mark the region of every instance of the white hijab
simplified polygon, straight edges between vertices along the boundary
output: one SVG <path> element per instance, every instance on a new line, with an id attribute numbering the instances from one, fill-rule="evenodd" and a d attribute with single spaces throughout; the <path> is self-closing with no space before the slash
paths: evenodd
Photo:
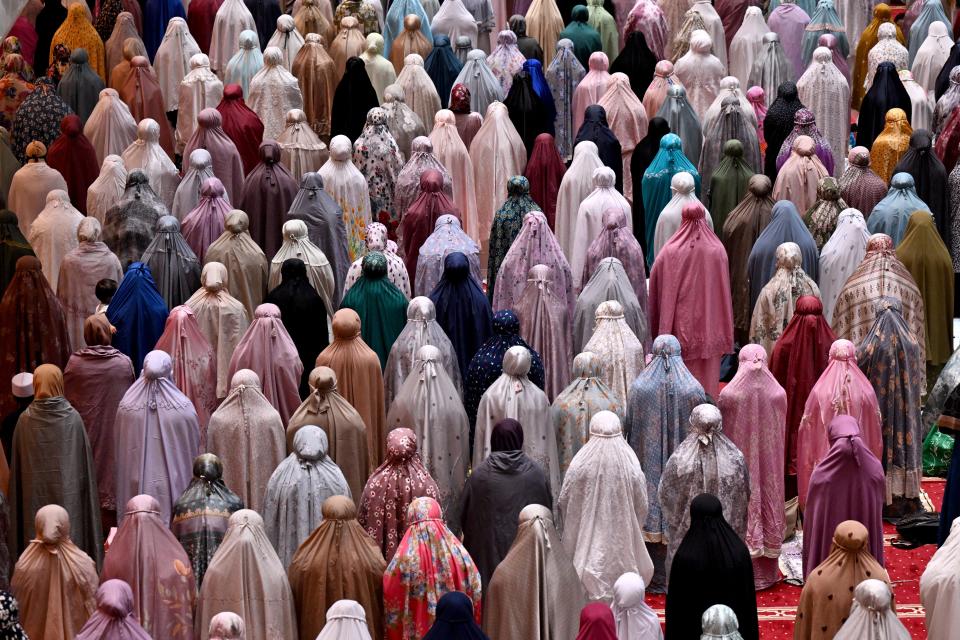
<path id="1" fill-rule="evenodd" d="M 46 205 L 31 225 L 27 238 L 36 256 L 41 262 L 43 273 L 53 291 L 57 291 L 60 266 L 64 256 L 79 244 L 77 230 L 84 216 L 72 206 L 67 191 L 55 188 L 46 195 Z"/>
<path id="2" fill-rule="evenodd" d="M 830 145 L 834 161 L 835 175 L 843 174 L 849 141 L 850 103 L 850 87 L 844 75 L 834 64 L 832 51 L 826 47 L 818 47 L 813 54 L 811 63 L 797 82 L 798 93 L 802 103 L 813 112 L 820 132 Z"/>
<path id="3" fill-rule="evenodd" d="M 820 251 L 818 280 L 823 308 L 823 316 L 827 323 L 831 323 L 836 302 L 847 280 L 857 268 L 865 255 L 869 233 L 862 213 L 855 208 L 847 208 L 839 214 L 834 232 Z"/>
<path id="4" fill-rule="evenodd" d="M 639 339 L 626 322 L 623 307 L 619 301 L 609 300 L 598 305 L 595 314 L 596 323 L 593 335 L 582 349 L 599 355 L 602 362 L 601 379 L 618 397 L 622 406 L 626 407 L 630 385 L 644 368 L 645 364 L 643 346 Z"/>
<path id="5" fill-rule="evenodd" d="M 153 190 L 168 209 L 172 207 L 175 194 L 180 181 L 180 174 L 173 162 L 159 144 L 160 126 L 156 121 L 150 118 L 145 118 L 137 125 L 137 138 L 122 154 L 122 158 L 128 173 L 136 169 L 140 169 L 147 175 L 150 185 Z"/>
<path id="6" fill-rule="evenodd" d="M 165 102 L 164 111 L 169 112 L 178 110 L 179 98 L 178 93 L 181 82 L 191 69 L 190 62 L 193 56 L 201 52 L 197 42 L 191 34 L 185 20 L 180 17 L 173 17 L 169 21 L 162 41 L 154 57 L 153 65 Z"/>
<path id="7" fill-rule="evenodd" d="M 574 149 L 572 162 L 562 178 L 558 192 L 555 217 L 556 238 L 568 259 L 572 258 L 575 242 L 575 234 L 580 204 L 594 189 L 594 171 L 604 166 L 598 155 L 598 148 L 594 142 L 586 140 L 577 144 Z"/>
<path id="8" fill-rule="evenodd" d="M 112 154 L 105 157 L 101 165 L 100 172 L 97 178 L 87 190 L 87 212 L 89 216 L 95 218 L 102 224 L 105 219 L 105 213 L 118 202 L 124 192 L 127 176 L 127 172 L 122 159 L 119 155 Z"/>
<path id="9" fill-rule="evenodd" d="M 302 260 L 306 267 L 309 282 L 321 297 L 331 319 L 336 308 L 333 302 L 335 295 L 335 277 L 330 262 L 323 252 L 309 240 L 307 225 L 303 220 L 287 220 L 282 226 L 283 243 L 271 261 L 269 273 L 268 289 L 272 290 L 280 284 L 282 264 L 286 260 L 295 258 Z"/>
<path id="10" fill-rule="evenodd" d="M 430 21 L 432 35 L 445 34 L 449 37 L 451 43 L 456 43 L 458 36 L 468 36 L 473 46 L 478 46 L 478 26 L 477 21 L 461 0 L 445 0 Z"/>
<path id="11" fill-rule="evenodd" d="M 327 160 L 329 156 L 328 149 L 317 134 L 310 126 L 305 112 L 300 109 L 292 109 L 287 113 L 285 118 L 286 126 L 277 141 L 281 148 L 281 163 L 288 168 L 298 185 L 307 172 L 317 172 Z"/>
<path id="12" fill-rule="evenodd" d="M 925 610 L 928 640 L 950 640 L 960 626 L 960 518 L 953 520 L 949 535 L 941 547 L 934 553 L 920 579 L 920 598 Z"/>
<path id="13" fill-rule="evenodd" d="M 936 79 L 947 60 L 953 43 L 952 39 L 948 34 L 947 27 L 940 20 L 930 24 L 928 28 L 928 35 L 916 53 L 911 69 L 914 78 L 930 95 L 934 95 Z"/>
<path id="14" fill-rule="evenodd" d="M 729 60 L 728 73 L 739 79 L 741 86 L 747 86 L 753 65 L 763 46 L 763 38 L 770 30 L 759 7 L 752 6 L 747 8 L 741 25 L 732 40 L 729 52 Z"/>
<path id="15" fill-rule="evenodd" d="M 197 53 L 189 59 L 190 70 L 180 83 L 178 90 L 178 98 L 179 110 L 177 119 L 176 138 L 176 152 L 182 154 L 187 143 L 197 128 L 197 116 L 205 108 L 216 108 L 223 98 L 223 83 L 211 70 L 208 55 Z"/>
<path id="16" fill-rule="evenodd" d="M 605 228 L 604 215 L 608 209 L 622 210 L 625 214 L 628 228 L 632 229 L 632 212 L 630 202 L 615 189 L 615 175 L 613 170 L 607 167 L 599 167 L 593 171 L 594 190 L 582 201 L 578 209 L 572 247 L 569 259 L 573 277 L 573 287 L 579 290 L 582 284 L 581 279 L 589 247 Z"/>
<path id="17" fill-rule="evenodd" d="M 209 52 L 211 68 L 219 77 L 223 78 L 227 65 L 238 46 L 240 33 L 246 30 L 257 31 L 257 27 L 251 12 L 242 0 L 224 0 L 215 16 Z"/>
<path id="18" fill-rule="evenodd" d="M 922 129 L 932 130 L 933 122 L 933 113 L 935 105 L 933 97 L 935 93 L 926 91 L 920 84 L 916 82 L 910 70 L 900 70 L 898 76 L 911 99 L 912 113 L 910 120 L 913 130 Z"/>
<path id="19" fill-rule="evenodd" d="M 441 108 L 440 97 L 432 80 L 425 70 L 423 58 L 418 54 L 409 54 L 404 59 L 404 65 L 395 82 L 403 88 L 405 97 L 405 102 L 421 119 L 425 123 L 433 122 L 436 114 Z"/>
<path id="20" fill-rule="evenodd" d="M 331 140 L 329 147 L 329 158 L 318 172 L 323 180 L 324 190 L 337 202 L 343 213 L 347 236 L 350 260 L 358 259 L 364 250 L 364 230 L 372 219 L 369 191 L 366 178 L 352 162 L 353 145 L 346 136 L 338 135 Z"/>
<path id="21" fill-rule="evenodd" d="M 683 171 L 674 175 L 671 180 L 671 186 L 672 198 L 663 209 L 657 220 L 655 231 L 653 252 L 655 258 L 665 245 L 681 226 L 682 220 L 682 209 L 687 203 L 694 202 L 703 207 L 707 224 L 713 229 L 712 217 L 703 204 L 697 197 L 695 193 L 695 182 L 693 177 L 690 173 Z"/>
<path id="22" fill-rule="evenodd" d="M 637 573 L 627 572 L 618 578 L 613 586 L 613 600 L 611 606 L 617 627 L 617 634 L 618 640 L 661 640 L 663 636 L 658 617 L 645 601 L 645 582 Z"/>
<path id="23" fill-rule="evenodd" d="M 207 179 L 215 177 L 212 165 L 212 157 L 207 149 L 197 148 L 192 151 L 189 157 L 188 168 L 177 188 L 170 213 L 180 221 L 197 206 L 200 200 L 200 191 L 203 184 Z M 223 196 L 227 200 L 226 192 Z"/>
<path id="24" fill-rule="evenodd" d="M 68 187 L 61 173 L 50 166 L 43 160 L 43 156 L 39 156 L 36 160 L 30 161 L 17 170 L 11 181 L 7 201 L 8 209 L 16 213 L 21 233 L 28 237 L 31 224 L 45 207 L 47 194 L 54 189 L 60 189 L 67 191 Z M 35 141 L 28 146 L 28 155 L 32 145 L 38 145 L 42 148 L 44 156 L 46 150 L 41 143 Z"/>
<path id="25" fill-rule="evenodd" d="M 834 640 L 908 640 L 912 637 L 891 607 L 892 595 L 890 587 L 886 582 L 875 578 L 862 581 L 854 588 L 853 601 L 849 614 L 843 625 L 834 636 Z"/>
<path id="26" fill-rule="evenodd" d="M 303 109 L 303 98 L 297 79 L 283 65 L 283 52 L 276 47 L 267 47 L 263 54 L 264 66 L 250 81 L 248 106 L 257 113 L 264 125 L 263 139 L 277 140 L 283 130 L 286 116 L 290 109 Z"/>
<path id="27" fill-rule="evenodd" d="M 102 162 L 109 155 L 119 155 L 137 139 L 137 124 L 132 115 L 128 105 L 121 100 L 117 91 L 111 88 L 106 88 L 100 91 L 98 102 L 84 125 L 84 134 L 93 146 L 96 153 L 98 162 Z"/>
<path id="28" fill-rule="evenodd" d="M 335 602 L 326 612 L 326 622 L 316 640 L 371 640 L 364 608 L 356 601 L 344 599 Z"/>

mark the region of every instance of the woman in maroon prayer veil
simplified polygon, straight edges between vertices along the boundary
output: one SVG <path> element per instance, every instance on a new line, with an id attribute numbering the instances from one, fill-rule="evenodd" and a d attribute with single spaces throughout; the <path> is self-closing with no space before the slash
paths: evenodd
<path id="1" fill-rule="evenodd" d="M 10 380 L 16 374 L 23 371 L 32 371 L 42 364 L 52 364 L 63 368 L 70 357 L 70 344 L 65 315 L 60 302 L 43 276 L 39 259 L 33 256 L 25 256 L 18 259 L 14 276 L 0 301 L 0 375 L 0 380 Z M 16 408 L 15 399 L 9 394 L 0 394 L 0 415 L 6 415 Z"/>
<path id="2" fill-rule="evenodd" d="M 298 184 L 287 168 L 280 163 L 281 151 L 279 144 L 271 139 L 260 143 L 259 151 L 260 163 L 247 175 L 241 196 L 234 206 L 246 212 L 249 218 L 249 231 L 252 238 L 263 250 L 268 259 L 273 258 L 283 241 L 282 228 L 287 213 L 298 191 Z"/>
<path id="3" fill-rule="evenodd" d="M 557 200 L 560 184 L 565 173 L 566 168 L 557 150 L 554 136 L 548 133 L 542 133 L 536 137 L 530 157 L 523 174 L 530 182 L 530 195 L 537 204 L 541 206 L 552 231 L 555 227 L 555 216 Z"/>
<path id="4" fill-rule="evenodd" d="M 86 216 L 87 190 L 99 175 L 99 166 L 95 150 L 83 132 L 83 125 L 79 117 L 72 113 L 67 115 L 61 120 L 60 127 L 61 134 L 48 149 L 46 160 L 48 165 L 61 173 L 67 183 L 71 204 Z"/>
<path id="5" fill-rule="evenodd" d="M 190 2 L 186 18 L 189 30 L 203 53 L 209 53 L 210 46 L 216 14 L 223 0 L 195 0 Z"/>
<path id="6" fill-rule="evenodd" d="M 259 148 L 263 138 L 264 126 L 258 115 L 245 104 L 242 87 L 236 83 L 225 85 L 222 99 L 216 108 L 222 118 L 222 127 L 227 136 L 233 141 L 240 155 L 244 174 L 250 174 L 260 161 Z M 206 53 L 206 48 L 201 46 Z"/>
<path id="7" fill-rule="evenodd" d="M 807 397 L 827 365 L 830 347 L 836 339 L 829 325 L 823 316 L 823 308 L 820 299 L 814 296 L 801 296 L 796 302 L 794 314 L 784 331 L 775 343 L 770 360 L 770 371 L 787 392 L 786 481 L 785 489 L 787 500 L 797 495 L 797 436 Z"/>
<path id="8" fill-rule="evenodd" d="M 441 215 L 450 214 L 460 217 L 460 212 L 454 203 L 443 191 L 443 177 L 441 173 L 432 169 L 424 172 L 420 178 L 420 194 L 402 216 L 401 240 L 405 263 L 411 282 L 411 290 L 415 290 L 415 278 L 420 247 L 433 231 L 437 220 Z"/>

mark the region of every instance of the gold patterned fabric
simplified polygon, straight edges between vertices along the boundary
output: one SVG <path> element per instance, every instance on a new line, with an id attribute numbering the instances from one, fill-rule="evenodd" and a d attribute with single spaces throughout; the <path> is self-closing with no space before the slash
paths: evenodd
<path id="1" fill-rule="evenodd" d="M 897 164 L 909 147 L 909 142 L 913 131 L 904 110 L 899 108 L 888 110 L 885 117 L 885 127 L 872 144 L 870 155 L 870 165 L 872 169 L 880 178 L 889 183 Z"/>
<path id="2" fill-rule="evenodd" d="M 865 93 L 864 81 L 867 73 L 867 62 L 869 51 L 879 40 L 879 26 L 886 22 L 893 22 L 890 6 L 881 2 L 874 7 L 873 18 L 864 30 L 858 42 L 852 76 L 852 83 L 851 108 L 858 109 Z M 905 39 L 898 25 L 896 37 L 901 44 L 905 44 Z"/>

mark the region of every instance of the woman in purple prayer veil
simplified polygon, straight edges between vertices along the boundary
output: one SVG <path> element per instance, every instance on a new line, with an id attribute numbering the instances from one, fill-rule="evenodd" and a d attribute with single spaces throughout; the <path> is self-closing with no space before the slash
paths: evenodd
<path id="1" fill-rule="evenodd" d="M 815 144 L 815 153 L 831 176 L 834 172 L 834 164 L 833 151 L 829 143 L 824 137 L 817 126 L 813 112 L 806 108 L 801 108 L 794 115 L 794 127 L 781 146 L 777 153 L 776 166 L 779 172 L 790 156 L 796 138 L 802 135 L 811 137 Z"/>
<path id="2" fill-rule="evenodd" d="M 76 640 L 151 640 L 151 637 L 139 623 L 133 614 L 134 598 L 131 587 L 119 578 L 105 581 L 98 589 L 96 595 L 97 609 L 84 625 L 76 637 Z"/>

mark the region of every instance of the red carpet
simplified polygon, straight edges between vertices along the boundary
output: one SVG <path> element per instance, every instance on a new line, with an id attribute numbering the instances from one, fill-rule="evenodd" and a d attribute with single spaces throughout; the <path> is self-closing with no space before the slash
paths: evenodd
<path id="1" fill-rule="evenodd" d="M 885 524 L 885 553 L 886 568 L 893 583 L 898 616 L 914 638 L 921 639 L 926 638 L 924 614 L 919 595 L 919 580 L 929 560 L 936 550 L 936 545 L 926 545 L 913 550 L 899 550 L 889 545 L 890 541 L 897 536 L 893 525 Z M 792 640 L 795 611 L 802 589 L 782 582 L 771 588 L 757 593 L 761 640 Z M 943 480 L 934 478 L 923 480 L 923 487 L 934 506 L 938 509 L 941 503 L 945 484 Z M 663 620 L 665 595 L 647 595 L 647 601 Z"/>

